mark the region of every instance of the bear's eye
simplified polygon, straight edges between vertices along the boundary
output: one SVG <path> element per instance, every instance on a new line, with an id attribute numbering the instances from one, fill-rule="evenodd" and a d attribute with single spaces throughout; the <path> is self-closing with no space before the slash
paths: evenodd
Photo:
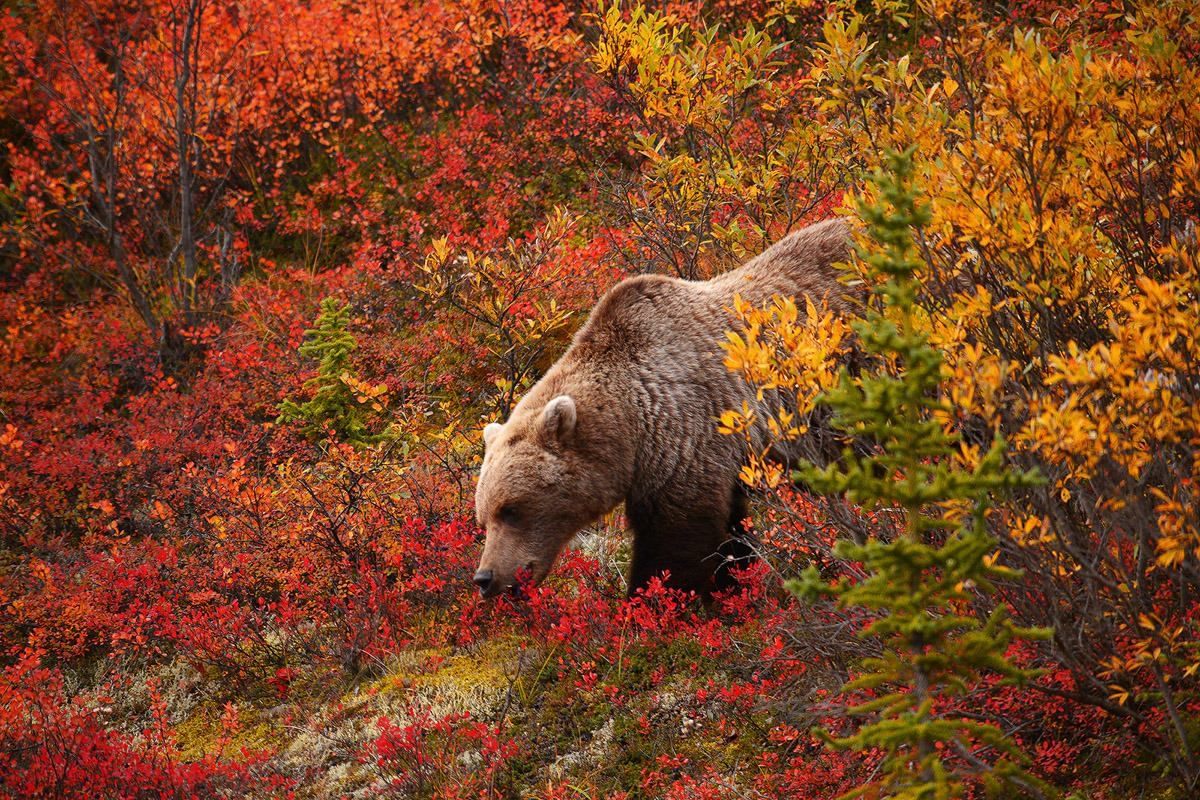
<path id="1" fill-rule="evenodd" d="M 498 516 L 501 522 L 508 525 L 514 525 L 518 522 L 520 517 L 518 507 L 514 504 L 505 504 L 499 509 Z"/>

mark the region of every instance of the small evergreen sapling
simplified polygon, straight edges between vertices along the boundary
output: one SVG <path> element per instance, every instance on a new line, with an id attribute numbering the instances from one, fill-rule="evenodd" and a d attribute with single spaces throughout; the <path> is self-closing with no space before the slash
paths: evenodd
<path id="1" fill-rule="evenodd" d="M 278 423 L 293 421 L 300 423 L 302 433 L 316 440 L 332 433 L 336 440 L 362 447 L 377 444 L 392 437 L 391 427 L 385 427 L 381 432 L 371 433 L 368 426 L 377 420 L 383 409 L 383 399 L 388 388 L 383 384 L 373 386 L 358 379 L 353 373 L 350 355 L 357 346 L 355 338 L 348 330 L 349 305 L 342 305 L 334 296 L 322 300 L 315 327 L 306 331 L 306 340 L 299 348 L 300 355 L 320 361 L 317 374 L 303 383 L 312 393 L 311 399 L 299 403 L 289 398 L 280 402 Z"/>
<path id="2" fill-rule="evenodd" d="M 862 563 L 867 577 L 857 583 L 844 579 L 831 587 L 812 567 L 788 588 L 802 597 L 833 595 L 842 605 L 866 608 L 874 617 L 862 634 L 879 639 L 883 654 L 862 662 L 863 673 L 842 690 L 874 692 L 874 698 L 850 709 L 851 714 L 872 716 L 853 736 L 837 739 L 826 736 L 835 748 L 880 751 L 885 756 L 875 780 L 845 796 L 916 799 L 962 797 L 968 781 L 1004 796 L 1049 794 L 1044 784 L 1021 769 L 1024 756 L 997 726 L 963 717 L 946 708 L 949 698 L 965 696 L 983 673 L 999 674 L 1005 681 L 1022 682 L 1032 675 L 1010 663 L 1005 652 L 1015 637 L 1043 636 L 1043 632 L 1016 628 L 1000 604 L 982 621 L 971 610 L 973 594 L 993 592 L 992 578 L 1014 574 L 990 563 L 996 542 L 985 528 L 990 494 L 1041 481 L 1035 473 L 1014 471 L 1003 466 L 1004 441 L 998 437 L 972 470 L 954 462 L 962 442 L 939 418 L 948 410 L 941 401 L 942 358 L 916 326 L 916 272 L 920 267 L 911 232 L 929 221 L 930 213 L 910 184 L 912 150 L 889 155 L 888 170 L 874 175 L 879 201 L 858 206 L 874 245 L 856 248 L 877 286 L 880 310 L 872 310 L 855 327 L 864 348 L 888 367 L 854 378 L 843 369 L 837 385 L 818 401 L 833 409 L 835 426 L 871 448 L 872 456 L 846 449 L 840 462 L 823 469 L 805 463 L 796 476 L 818 493 L 841 495 L 869 510 L 888 509 L 899 514 L 896 535 L 859 544 L 844 540 L 837 546 L 840 557 Z"/>

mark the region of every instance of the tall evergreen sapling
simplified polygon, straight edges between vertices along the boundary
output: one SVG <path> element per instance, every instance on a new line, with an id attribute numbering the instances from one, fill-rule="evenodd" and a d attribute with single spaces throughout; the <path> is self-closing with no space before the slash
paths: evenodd
<path id="1" fill-rule="evenodd" d="M 304 382 L 304 388 L 312 390 L 312 397 L 301 404 L 287 398 L 280 403 L 278 422 L 297 421 L 305 435 L 316 440 L 331 433 L 338 440 L 360 446 L 374 445 L 391 437 L 391 428 L 384 428 L 381 432 L 371 433 L 367 427 L 383 410 L 382 399 L 388 388 L 383 384 L 372 386 L 354 377 L 350 355 L 357 346 L 355 338 L 348 331 L 349 305 L 342 305 L 334 296 L 322 300 L 315 327 L 306 331 L 306 340 L 299 348 L 300 354 L 319 361 L 317 375 Z"/>
<path id="2" fill-rule="evenodd" d="M 1015 683 L 1031 677 L 1008 660 L 1005 652 L 1014 637 L 1043 636 L 1043 632 L 1016 628 L 1001 604 L 983 621 L 972 612 L 972 594 L 995 591 L 990 579 L 1015 574 L 990 564 L 995 542 L 985 526 L 990 494 L 1040 482 L 1036 473 L 1007 470 L 1003 464 L 1004 441 L 998 437 L 972 470 L 954 461 L 962 446 L 959 436 L 939 420 L 948 410 L 940 398 L 943 358 L 916 326 L 916 272 L 920 267 L 911 232 L 929 221 L 930 213 L 910 184 L 912 150 L 888 155 L 888 171 L 874 175 L 879 200 L 857 207 L 874 244 L 856 249 L 876 283 L 877 304 L 855 327 L 864 348 L 886 366 L 872 374 L 853 378 L 843 369 L 837 386 L 818 401 L 834 410 L 834 424 L 860 442 L 870 443 L 872 456 L 845 450 L 841 461 L 822 470 L 808 462 L 796 475 L 816 492 L 843 496 L 869 510 L 889 510 L 897 521 L 895 535 L 859 543 L 840 541 L 838 555 L 863 564 L 867 577 L 856 583 L 844 579 L 831 587 L 812 567 L 788 588 L 804 598 L 831 594 L 843 605 L 870 609 L 874 618 L 862 634 L 880 639 L 882 655 L 863 661 L 862 674 L 842 690 L 874 692 L 874 698 L 848 710 L 869 717 L 853 736 L 828 740 L 836 749 L 879 750 L 885 757 L 875 779 L 845 797 L 946 798 L 962 796 L 969 782 L 1006 797 L 1049 794 L 1045 785 L 1021 769 L 1025 757 L 997 726 L 957 716 L 946 701 L 967 694 L 983 673 L 996 673 Z"/>

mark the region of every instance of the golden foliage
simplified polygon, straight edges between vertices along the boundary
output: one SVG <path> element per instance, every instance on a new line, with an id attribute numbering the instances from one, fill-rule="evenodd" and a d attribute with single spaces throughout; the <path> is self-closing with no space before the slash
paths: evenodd
<path id="1" fill-rule="evenodd" d="M 731 37 L 708 23 L 695 28 L 664 12 L 650 12 L 638 4 L 626 11 L 617 2 L 598 13 L 600 36 L 589 63 L 606 78 L 642 125 L 632 136 L 631 149 L 641 161 L 640 181 L 626 188 L 622 202 L 644 254 L 665 269 L 691 279 L 709 273 L 713 259 L 740 258 L 761 248 L 766 242 L 830 200 L 843 160 L 834 156 L 830 149 L 839 139 L 835 132 L 818 125 L 798 124 L 797 116 L 807 113 L 791 88 L 795 77 L 785 72 L 780 53 L 783 43 L 752 23 Z M 784 17 L 790 12 L 781 6 L 773 14 Z"/>
<path id="2" fill-rule="evenodd" d="M 803 314 L 792 297 L 776 297 L 766 308 L 758 308 L 735 296 L 734 312 L 742 327 L 727 333 L 725 366 L 731 371 L 739 374 L 757 389 L 759 405 L 777 392 L 783 392 L 793 404 L 773 410 L 766 423 L 774 440 L 793 439 L 808 432 L 808 419 L 818 395 L 836 384 L 839 364 L 849 348 L 850 328 L 847 321 L 806 297 Z M 748 485 L 762 482 L 771 487 L 777 486 L 785 477 L 782 468 L 768 458 L 769 447 L 751 453 L 750 463 L 743 469 L 742 476 Z M 745 404 L 741 410 L 725 410 L 719 421 L 719 432 L 749 437 L 757 412 Z"/>

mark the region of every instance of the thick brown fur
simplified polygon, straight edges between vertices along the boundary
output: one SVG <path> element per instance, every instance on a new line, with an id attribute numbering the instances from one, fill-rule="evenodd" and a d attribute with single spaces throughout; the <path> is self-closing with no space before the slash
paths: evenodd
<path id="1" fill-rule="evenodd" d="M 567 352 L 521 400 L 504 425 L 488 425 L 486 453 L 476 493 L 477 517 L 488 533 L 477 579 L 487 596 L 514 584 L 519 571 L 527 568 L 534 583 L 545 577 L 564 544 L 579 530 L 624 501 L 634 537 L 630 592 L 665 570 L 672 586 L 710 594 L 721 550 L 746 512 L 738 476 L 745 457 L 744 441 L 718 432 L 716 420 L 724 410 L 758 405 L 754 390 L 724 367 L 721 346 L 726 331 L 738 328 L 731 311 L 735 294 L 759 306 L 778 295 L 811 297 L 845 313 L 852 305 L 831 264 L 848 258 L 849 228 L 843 221 L 829 220 L 792 233 L 744 265 L 708 281 L 694 282 L 658 275 L 637 276 L 619 283 L 599 302 Z"/>

